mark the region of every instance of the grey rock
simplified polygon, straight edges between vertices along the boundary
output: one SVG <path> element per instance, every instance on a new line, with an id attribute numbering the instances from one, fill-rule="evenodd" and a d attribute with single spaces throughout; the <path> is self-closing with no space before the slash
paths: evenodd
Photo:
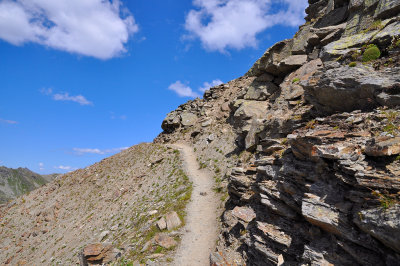
<path id="1" fill-rule="evenodd" d="M 400 86 L 400 76 L 395 73 L 400 73 L 400 68 L 386 69 L 379 72 L 374 71 L 371 67 L 363 66 L 350 68 L 347 66 L 330 69 L 324 72 L 316 73 L 310 80 L 301 83 L 305 90 L 306 99 L 315 105 L 320 112 L 329 113 L 333 113 L 339 111 L 343 111 L 347 112 L 355 110 L 366 110 L 370 109 L 379 103 L 375 99 L 375 95 L 383 91 L 391 91 L 393 87 Z M 388 104 L 392 101 L 386 100 Z"/>
<path id="2" fill-rule="evenodd" d="M 354 222 L 365 232 L 373 236 L 387 246 L 391 248 L 397 252 L 400 252 L 400 206 L 396 204 L 396 205 L 387 209 L 381 208 L 377 208 L 366 210 L 359 211 L 359 215 L 355 216 Z"/>
<path id="3" fill-rule="evenodd" d="M 165 218 L 163 217 L 158 221 L 156 222 L 157 226 L 161 231 L 166 229 L 167 228 L 167 224 Z"/>
<path id="4" fill-rule="evenodd" d="M 400 11 L 400 0 L 380 0 L 377 8 L 375 13 L 375 17 L 378 18 L 386 18 L 392 16 L 398 15 Z"/>
<path id="5" fill-rule="evenodd" d="M 267 207 L 273 212 L 290 219 L 295 219 L 297 216 L 296 212 L 295 212 L 285 204 L 282 202 L 266 195 L 262 194 L 260 194 L 261 198 L 261 204 Z"/>
<path id="6" fill-rule="evenodd" d="M 393 23 L 389 23 L 388 21 L 384 22 L 381 23 L 384 24 L 388 23 L 383 29 L 372 38 L 372 42 L 375 43 L 379 44 L 380 46 L 384 47 L 391 44 L 391 41 L 399 36 L 400 36 L 400 21 L 394 21 Z"/>
<path id="7" fill-rule="evenodd" d="M 181 124 L 185 127 L 189 126 L 193 126 L 197 121 L 197 115 L 194 114 L 189 112 L 184 112 L 180 115 L 181 119 Z"/>
<path id="8" fill-rule="evenodd" d="M 166 222 L 168 231 L 169 230 L 172 230 L 180 226 L 182 223 L 177 213 L 175 212 L 169 212 L 165 217 Z"/>
<path id="9" fill-rule="evenodd" d="M 251 100 L 264 101 L 275 92 L 278 90 L 278 87 L 273 83 L 269 81 L 265 81 L 267 82 L 254 82 L 247 90 L 246 94 L 244 95 L 244 99 L 247 100 Z"/>
<path id="10" fill-rule="evenodd" d="M 248 76 L 259 76 L 264 73 L 268 73 L 277 76 L 281 76 L 285 74 L 284 71 L 285 69 L 280 67 L 279 64 L 282 60 L 291 56 L 291 40 L 285 40 L 277 43 L 267 50 L 264 54 L 253 66 L 246 74 Z"/>
<path id="11" fill-rule="evenodd" d="M 279 68 L 284 69 L 288 72 L 289 72 L 301 66 L 306 63 L 308 58 L 307 55 L 293 55 L 286 58 L 279 63 Z"/>
<path id="12" fill-rule="evenodd" d="M 236 128 L 241 128 L 242 132 L 248 132 L 250 129 L 251 123 L 253 119 L 259 119 L 263 117 L 267 113 L 268 107 L 267 103 L 266 102 L 256 101 L 242 101 L 240 106 L 236 111 L 233 116 L 234 120 L 234 124 Z"/>
<path id="13" fill-rule="evenodd" d="M 162 123 L 162 129 L 167 132 L 172 132 L 177 128 L 179 128 L 181 119 L 180 118 L 179 114 L 175 111 L 169 113 Z"/>
<path id="14" fill-rule="evenodd" d="M 364 6 L 364 0 L 350 0 L 349 6 L 348 7 L 349 11 L 355 11 L 363 8 Z"/>
<path id="15" fill-rule="evenodd" d="M 362 33 L 344 37 L 336 41 L 330 43 L 323 47 L 322 52 L 322 57 L 337 57 L 348 53 L 353 50 L 350 48 L 359 47 L 360 47 L 365 44 L 370 42 L 371 39 L 379 32 L 378 30 L 374 30 L 366 33 Z"/>

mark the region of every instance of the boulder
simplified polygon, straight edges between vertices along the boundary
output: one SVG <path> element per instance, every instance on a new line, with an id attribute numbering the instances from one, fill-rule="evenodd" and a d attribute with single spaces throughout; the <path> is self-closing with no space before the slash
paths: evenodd
<path id="1" fill-rule="evenodd" d="M 285 40 L 277 43 L 267 50 L 264 54 L 253 66 L 246 74 L 248 76 L 259 76 L 265 73 L 271 74 L 275 76 L 282 76 L 287 73 L 283 73 L 282 69 L 279 65 L 280 62 L 287 58 L 291 56 L 291 44 L 292 40 Z"/>
<path id="2" fill-rule="evenodd" d="M 161 126 L 163 130 L 169 133 L 173 132 L 176 128 L 179 128 L 180 124 L 180 118 L 179 114 L 175 111 L 172 112 L 171 111 L 163 121 Z"/>
<path id="3" fill-rule="evenodd" d="M 182 223 L 177 213 L 175 212 L 169 212 L 165 217 L 166 222 L 168 231 L 169 230 L 172 230 L 180 226 Z"/>
<path id="4" fill-rule="evenodd" d="M 286 73 L 288 73 L 298 68 L 307 62 L 308 57 L 306 56 L 308 55 L 293 55 L 286 58 L 279 63 L 279 67 L 280 71 L 282 71 Z"/>
<path id="5" fill-rule="evenodd" d="M 171 237 L 163 233 L 159 233 L 154 237 L 154 241 L 160 246 L 164 248 L 169 249 L 177 245 L 177 242 Z"/>
<path id="6" fill-rule="evenodd" d="M 303 87 L 298 83 L 302 81 L 307 81 L 312 75 L 323 67 L 323 63 L 320 59 L 316 59 L 309 62 L 305 64 L 297 70 L 286 77 L 284 81 L 280 86 L 281 94 L 285 95 L 284 96 L 285 100 L 292 100 L 301 97 L 304 93 Z"/>
<path id="7" fill-rule="evenodd" d="M 240 128 L 242 132 L 248 132 L 250 129 L 251 123 L 253 119 L 259 119 L 264 117 L 268 110 L 268 105 L 266 102 L 258 101 L 251 101 L 243 100 L 245 101 L 241 101 L 241 103 L 239 107 L 235 112 L 233 116 L 233 120 L 235 128 Z"/>
<path id="8" fill-rule="evenodd" d="M 247 91 L 243 98 L 246 100 L 251 100 L 264 101 L 269 98 L 272 94 L 278 90 L 278 87 L 273 83 L 269 81 L 265 81 L 267 82 L 253 82 L 247 89 Z"/>
<path id="9" fill-rule="evenodd" d="M 112 244 L 104 243 L 96 243 L 94 244 L 90 244 L 85 247 L 80 254 L 80 264 L 81 266 L 92 265 L 102 265 L 107 264 L 115 260 L 119 257 L 121 256 L 121 252 L 117 249 L 113 248 Z"/>
<path id="10" fill-rule="evenodd" d="M 156 222 L 157 226 L 161 231 L 166 229 L 167 227 L 166 221 L 164 217 L 163 217 L 158 221 Z"/>
<path id="11" fill-rule="evenodd" d="M 197 121 L 197 115 L 194 114 L 189 112 L 182 112 L 184 113 L 180 114 L 181 122 L 182 126 L 186 127 L 191 126 L 193 126 Z"/>

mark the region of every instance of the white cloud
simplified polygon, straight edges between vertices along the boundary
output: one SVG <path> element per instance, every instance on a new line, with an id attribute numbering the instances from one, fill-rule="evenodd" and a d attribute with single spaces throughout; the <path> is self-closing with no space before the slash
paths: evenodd
<path id="1" fill-rule="evenodd" d="M 40 162 L 39 165 L 39 170 L 44 170 L 45 168 L 44 167 L 44 163 Z"/>
<path id="2" fill-rule="evenodd" d="M 18 124 L 18 122 L 17 121 L 9 120 L 4 119 L 0 118 L 0 123 L 9 124 Z"/>
<path id="3" fill-rule="evenodd" d="M 204 48 L 211 51 L 215 51 L 226 52 L 227 48 L 242 49 L 246 47 L 255 47 L 257 44 L 257 34 L 262 32 L 271 27 L 279 24 L 289 26 L 297 26 L 303 23 L 304 11 L 307 6 L 307 0 L 193 0 L 193 5 L 197 8 L 191 10 L 186 17 L 185 28 L 189 33 L 188 38 L 199 38 Z M 276 12 L 276 7 L 280 7 L 280 10 Z"/>
<path id="4" fill-rule="evenodd" d="M 0 38 L 14 45 L 21 45 L 28 42 L 32 42 L 56 49 L 78 54 L 95 57 L 101 59 L 108 59 L 117 56 L 126 51 L 125 46 L 130 36 L 138 31 L 138 27 L 133 17 L 127 9 L 122 7 L 120 0 L 28 0 L 4 0 L 0 2 Z"/>
<path id="5" fill-rule="evenodd" d="M 70 166 L 66 166 L 60 165 L 61 166 L 56 166 L 53 168 L 66 171 L 72 171 L 78 169 Z"/>
<path id="6" fill-rule="evenodd" d="M 223 84 L 223 82 L 221 80 L 217 79 L 215 81 L 214 79 L 211 83 L 209 82 L 205 82 L 203 83 L 203 87 L 199 88 L 199 91 L 204 92 L 209 89 L 216 86 Z"/>
<path id="7" fill-rule="evenodd" d="M 128 149 L 130 147 L 122 147 L 120 148 L 106 149 L 102 150 L 97 148 L 73 148 L 73 151 L 78 155 L 91 154 L 95 154 L 102 155 L 112 153 L 120 152 L 120 151 Z"/>
<path id="8" fill-rule="evenodd" d="M 69 92 L 61 93 L 57 93 L 53 94 L 53 89 L 51 88 L 45 89 L 47 88 L 42 88 L 40 91 L 42 94 L 50 96 L 56 101 L 70 101 L 75 102 L 81 105 L 93 105 L 93 103 L 85 98 L 84 96 L 80 95 L 73 96 L 68 93 Z"/>
<path id="9" fill-rule="evenodd" d="M 193 91 L 190 87 L 184 84 L 180 81 L 179 80 L 169 86 L 168 89 L 173 91 L 177 93 L 179 97 L 189 97 L 193 98 L 200 97 L 200 93 L 199 95 L 198 93 Z"/>
<path id="10" fill-rule="evenodd" d="M 78 103 L 81 105 L 93 105 L 93 103 L 89 101 L 83 96 L 82 95 L 70 96 L 69 93 L 64 93 L 62 94 L 55 94 L 53 95 L 53 99 L 57 101 L 70 101 Z"/>
<path id="11" fill-rule="evenodd" d="M 177 93 L 179 97 L 190 97 L 192 98 L 201 97 L 201 95 L 195 91 L 190 87 L 189 86 L 184 84 L 180 81 L 179 80 L 174 83 L 170 85 L 168 89 L 173 91 Z M 211 88 L 219 85 L 224 83 L 219 79 L 216 79 L 210 82 L 204 82 L 202 87 L 198 88 L 198 91 L 202 93 Z"/>

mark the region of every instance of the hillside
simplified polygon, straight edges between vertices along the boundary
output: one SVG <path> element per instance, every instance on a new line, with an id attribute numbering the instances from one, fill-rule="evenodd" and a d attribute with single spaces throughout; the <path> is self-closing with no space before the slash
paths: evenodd
<path id="1" fill-rule="evenodd" d="M 37 188 L 55 179 L 57 176 L 56 174 L 52 175 L 40 175 L 31 171 L 27 168 L 23 168 L 13 169 L 4 167 L 0 167 L 0 204 L 16 198 Z"/>
<path id="2" fill-rule="evenodd" d="M 81 259 L 80 253 L 85 246 L 89 246 L 91 254 L 100 248 L 96 261 L 102 263 L 122 256 L 121 260 L 132 258 L 140 260 L 151 254 L 161 255 L 169 248 L 173 248 L 176 244 L 162 248 L 150 242 L 158 231 L 156 222 L 165 215 L 169 231 L 182 224 L 185 211 L 185 205 L 191 194 L 191 185 L 184 171 L 178 150 L 154 144 L 140 144 L 84 169 L 66 174 L 54 181 L 21 197 L 0 210 L 0 262 L 12 265 L 52 265 L 73 265 Z M 179 241 L 179 234 L 175 231 L 173 238 L 166 238 L 170 241 Z M 180 218 L 175 217 L 171 212 L 177 213 Z"/>
<path id="3" fill-rule="evenodd" d="M 309 0 L 306 21 L 293 38 L 272 45 L 244 76 L 205 91 L 203 98 L 189 101 L 167 115 L 162 124 L 163 132 L 151 143 L 137 145 L 91 166 L 68 174 L 20 198 L 0 209 L 0 262 L 12 265 L 74 265 L 100 265 L 104 263 L 119 265 L 206 265 L 218 266 L 249 265 L 400 265 L 400 1 L 378 0 L 365 1 L 351 0 Z"/>

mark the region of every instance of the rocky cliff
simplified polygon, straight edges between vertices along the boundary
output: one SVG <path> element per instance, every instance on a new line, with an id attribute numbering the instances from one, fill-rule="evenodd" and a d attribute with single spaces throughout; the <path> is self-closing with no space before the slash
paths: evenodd
<path id="1" fill-rule="evenodd" d="M 245 76 L 205 92 L 204 98 L 190 101 L 168 115 L 162 125 L 164 132 L 154 141 L 165 143 L 185 140 L 194 146 L 201 166 L 214 170 L 217 190 L 225 203 L 221 221 L 221 233 L 217 251 L 210 256 L 213 265 L 400 265 L 400 109 L 400 0 L 309 0 L 306 22 L 292 39 L 282 41 L 269 48 Z"/>
<path id="2" fill-rule="evenodd" d="M 26 168 L 22 168 L 14 169 L 4 167 L 0 167 L 0 204 L 16 198 L 19 196 L 29 192 L 51 181 L 57 177 L 57 175 L 47 175 L 43 176 L 33 172 Z"/>

